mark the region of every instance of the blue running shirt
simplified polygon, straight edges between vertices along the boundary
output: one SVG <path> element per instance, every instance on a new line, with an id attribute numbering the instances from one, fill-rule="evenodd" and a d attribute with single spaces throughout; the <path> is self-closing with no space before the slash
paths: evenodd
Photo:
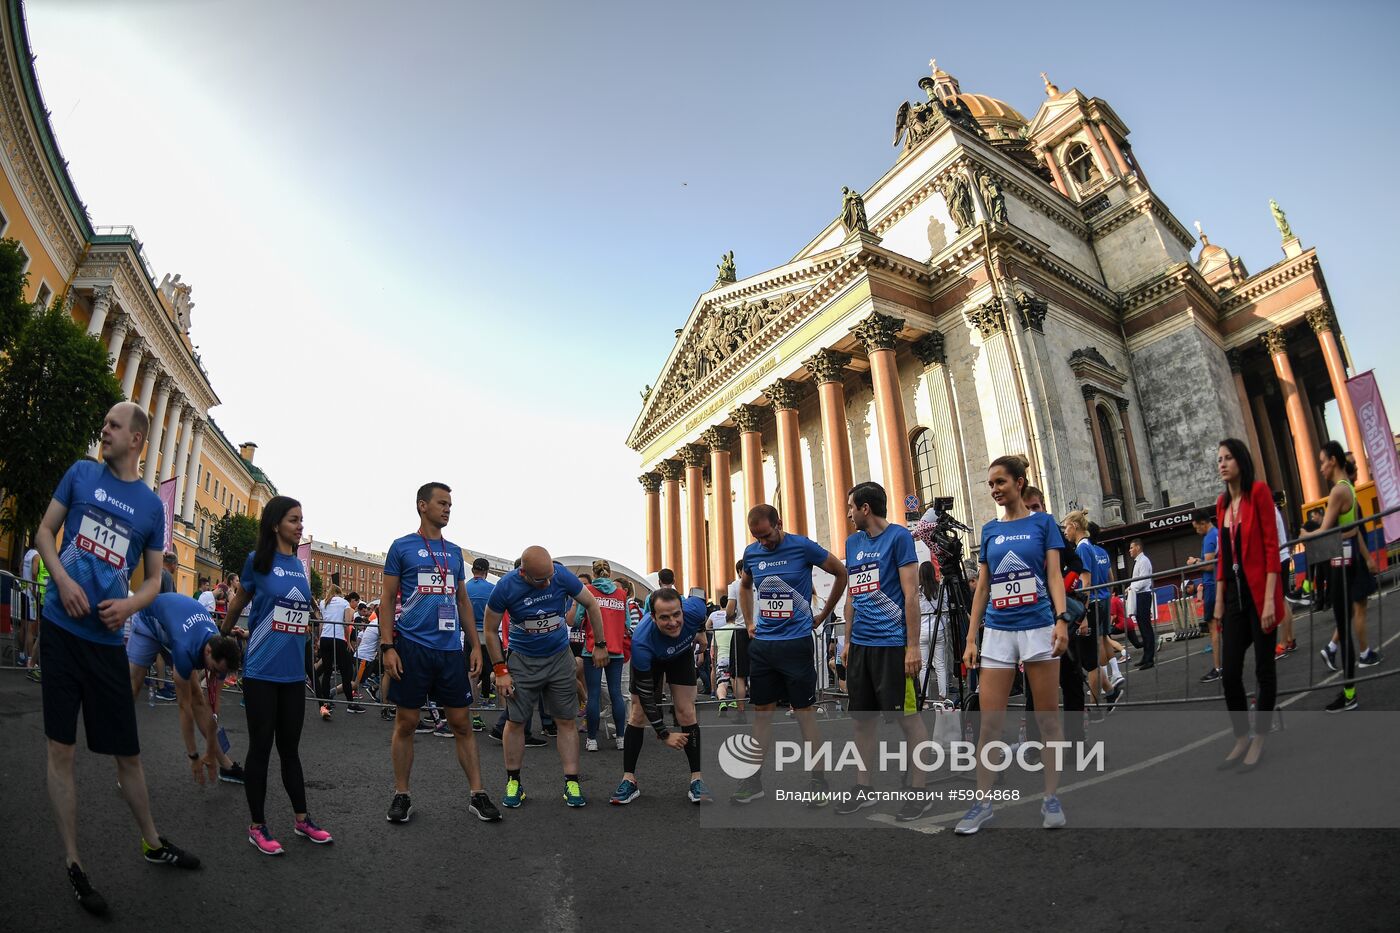
<path id="1" fill-rule="evenodd" d="M 204 668 L 203 648 L 208 641 L 219 634 L 218 627 L 206 609 L 194 599 L 177 593 L 159 594 L 147 609 L 138 614 L 133 624 L 134 629 L 157 641 L 164 652 L 168 654 L 179 676 L 184 679 L 189 679 L 194 670 Z"/>
<path id="2" fill-rule="evenodd" d="M 1207 569 L 1202 575 L 1202 582 L 1207 587 L 1213 587 L 1215 583 L 1215 560 L 1206 561 L 1207 555 L 1214 553 L 1218 556 L 1219 544 L 1219 531 L 1213 524 L 1203 538 L 1202 551 L 1202 558 L 1204 565 Z M 1208 606 L 1208 612 L 1214 612 Z"/>
<path id="3" fill-rule="evenodd" d="M 984 621 L 988 628 L 1013 631 L 1034 629 L 1054 624 L 1054 612 L 1046 586 L 1046 556 L 1049 551 L 1066 547 L 1064 538 L 1052 514 L 1034 512 L 1015 521 L 993 520 L 983 525 L 979 560 L 988 566 L 991 583 Z"/>
<path id="4" fill-rule="evenodd" d="M 128 596 L 132 571 L 141 564 L 145 550 L 163 548 L 165 530 L 164 511 L 158 496 L 141 481 L 122 481 L 103 464 L 85 460 L 74 463 L 65 474 L 52 497 L 67 508 L 59 556 L 63 568 L 86 593 L 90 612 L 80 620 L 70 617 L 64 609 L 56 584 L 50 579 L 43 605 L 43 616 L 78 637 L 100 644 L 122 645 L 122 630 L 111 631 L 98 620 L 98 604 L 109 599 L 123 599 Z"/>
<path id="5" fill-rule="evenodd" d="M 647 614 L 633 632 L 631 662 L 635 670 L 642 672 L 649 671 L 654 663 L 667 661 L 682 654 L 692 646 L 696 634 L 704 627 L 707 617 L 705 601 L 699 597 L 687 597 L 682 600 L 684 622 L 680 633 L 674 638 L 665 635 L 656 625 L 652 616 Z"/>
<path id="6" fill-rule="evenodd" d="M 811 604 L 813 592 L 812 569 L 822 564 L 829 556 L 826 550 L 805 536 L 785 532 L 777 548 L 769 550 L 758 542 L 751 543 L 744 551 L 744 570 L 752 576 L 755 589 L 755 638 L 766 640 L 781 640 L 809 636 L 813 627 Z"/>
<path id="7" fill-rule="evenodd" d="M 250 594 L 249 636 L 244 666 L 244 676 L 255 679 L 281 683 L 299 682 L 306 678 L 305 655 L 312 605 L 311 587 L 300 559 L 294 554 L 275 553 L 268 573 L 257 573 L 254 568 L 254 554 L 249 553 L 240 576 L 240 586 Z"/>
<path id="8" fill-rule="evenodd" d="M 1090 542 L 1094 557 L 1093 563 L 1085 566 L 1090 567 L 1091 585 L 1096 586 L 1105 586 L 1111 582 L 1111 563 L 1110 556 L 1106 549 Z M 1093 600 L 1110 600 L 1111 594 L 1107 588 L 1094 591 Z"/>
<path id="9" fill-rule="evenodd" d="M 479 632 L 483 629 L 485 613 L 490 596 L 496 586 L 484 578 L 474 577 L 467 581 L 465 585 L 468 597 L 472 603 L 475 622 Z"/>
<path id="10" fill-rule="evenodd" d="M 398 577 L 401 614 L 395 624 L 395 637 L 402 635 L 416 644 L 439 650 L 462 651 L 462 634 L 459 630 L 456 588 L 464 578 L 464 563 L 461 547 L 444 539 L 432 540 L 414 531 L 394 541 L 387 553 L 383 574 Z"/>
<path id="11" fill-rule="evenodd" d="M 905 607 L 904 594 L 899 577 L 899 568 L 917 563 L 914 541 L 908 528 L 890 523 L 878 537 L 872 538 L 864 532 L 858 531 L 848 537 L 846 544 L 846 565 L 849 575 L 848 594 L 853 603 L 854 615 L 850 636 L 852 644 L 877 647 L 906 647 Z"/>
<path id="12" fill-rule="evenodd" d="M 571 600 L 583 591 L 583 584 L 577 576 L 556 562 L 554 566 L 554 575 L 547 586 L 538 588 L 525 581 L 518 569 L 503 576 L 488 599 L 488 606 L 496 612 L 509 612 L 509 650 L 530 657 L 548 657 L 568 649 L 569 637 L 565 614 Z"/>

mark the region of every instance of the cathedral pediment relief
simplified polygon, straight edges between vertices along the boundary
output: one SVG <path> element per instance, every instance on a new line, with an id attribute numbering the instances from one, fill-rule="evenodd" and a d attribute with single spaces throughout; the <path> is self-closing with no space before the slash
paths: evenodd
<path id="1" fill-rule="evenodd" d="M 651 413 L 663 413 L 684 400 L 697 386 L 767 327 L 809 290 L 795 291 L 706 306 L 681 336 L 681 347 L 655 388 L 643 392 Z"/>

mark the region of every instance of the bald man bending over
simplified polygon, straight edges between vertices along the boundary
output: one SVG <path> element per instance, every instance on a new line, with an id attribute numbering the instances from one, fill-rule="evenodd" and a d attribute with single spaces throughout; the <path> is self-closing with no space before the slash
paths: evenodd
<path id="1" fill-rule="evenodd" d="M 526 797 L 520 775 L 524 752 L 524 726 L 541 700 L 558 727 L 557 745 L 565 780 L 564 799 L 569 807 L 586 806 L 578 774 L 579 743 L 576 725 L 577 699 L 575 667 L 567 633 L 570 600 L 582 605 L 594 633 L 604 631 L 598 605 L 578 577 L 555 561 L 544 548 L 532 545 L 523 552 L 520 566 L 503 577 L 488 600 L 484 623 L 487 648 L 497 680 L 497 692 L 507 700 L 507 720 L 503 742 L 508 781 L 502 804 L 509 808 L 519 807 Z M 510 653 L 504 660 L 498 631 L 503 612 L 508 613 Z"/>

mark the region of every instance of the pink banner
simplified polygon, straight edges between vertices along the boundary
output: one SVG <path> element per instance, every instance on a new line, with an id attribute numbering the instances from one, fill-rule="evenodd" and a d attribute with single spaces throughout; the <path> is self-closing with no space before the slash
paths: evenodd
<path id="1" fill-rule="evenodd" d="M 1366 453 L 1369 462 L 1381 509 L 1385 510 L 1400 505 L 1400 458 L 1397 454 L 1394 437 L 1373 370 L 1350 377 L 1346 384 L 1359 421 Z M 1383 520 L 1386 542 L 1400 541 L 1400 512 L 1386 516 Z"/>
<path id="2" fill-rule="evenodd" d="M 297 553 L 298 558 L 303 565 L 304 573 L 309 581 L 311 578 L 311 541 L 309 540 L 299 545 Z"/>
<path id="3" fill-rule="evenodd" d="M 163 507 L 165 522 L 165 532 L 163 546 L 164 552 L 171 552 L 173 545 L 173 527 L 175 515 L 175 503 L 177 479 L 173 477 L 161 483 L 158 489 L 158 495 Z"/>

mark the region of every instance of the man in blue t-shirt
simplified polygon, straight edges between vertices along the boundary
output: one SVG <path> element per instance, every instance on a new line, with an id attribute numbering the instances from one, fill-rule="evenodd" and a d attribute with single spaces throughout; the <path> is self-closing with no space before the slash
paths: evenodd
<path id="1" fill-rule="evenodd" d="M 495 587 L 487 578 L 490 570 L 490 561 L 482 556 L 474 559 L 471 569 L 471 579 L 466 582 L 465 589 L 472 606 L 478 641 L 482 645 L 484 658 L 484 621 L 487 603 Z M 480 668 L 478 679 L 481 700 L 486 703 L 493 695 L 491 665 L 483 663 Z M 473 717 L 473 731 L 482 731 L 481 719 Z"/>
<path id="2" fill-rule="evenodd" d="M 686 752 L 691 775 L 686 799 L 697 805 L 712 801 L 701 772 L 700 735 L 695 706 L 697 680 L 694 647 L 703 632 L 708 616 L 704 599 L 697 597 L 682 598 L 672 587 L 655 590 L 651 596 L 652 614 L 646 615 L 633 633 L 630 680 L 631 699 L 624 734 L 624 775 L 609 803 L 626 806 L 640 795 L 635 770 L 644 743 L 645 726 L 649 723 L 664 744 Z M 679 732 L 668 729 L 660 703 L 663 680 L 669 685 Z"/>
<path id="3" fill-rule="evenodd" d="M 176 593 L 165 593 L 157 596 L 146 610 L 135 615 L 126 648 L 133 697 L 138 696 L 155 657 L 163 657 L 173 672 L 174 688 L 179 705 L 180 726 L 193 776 L 201 784 L 217 775 L 220 781 L 243 784 L 242 768 L 224 753 L 218 742 L 218 725 L 196 672 L 207 672 L 220 684 L 227 673 L 238 670 L 241 653 L 238 641 L 233 637 L 220 635 L 218 626 L 206 608 L 193 598 Z M 205 753 L 201 757 L 196 749 L 194 725 L 205 738 Z"/>
<path id="4" fill-rule="evenodd" d="M 1219 659 L 1221 650 L 1219 621 L 1213 618 L 1216 595 L 1216 567 L 1219 544 L 1219 532 L 1215 526 L 1213 512 L 1203 511 L 1195 516 L 1192 523 L 1194 531 L 1203 538 L 1202 551 L 1199 559 L 1193 556 L 1187 558 L 1187 564 L 1201 564 L 1203 571 L 1197 586 L 1202 600 L 1204 618 L 1208 621 L 1211 644 L 1210 648 L 1213 658 Z M 1209 683 L 1221 679 L 1221 670 L 1217 660 L 1201 679 L 1200 683 Z"/>
<path id="5" fill-rule="evenodd" d="M 119 788 L 142 833 L 142 851 L 147 861 L 197 869 L 200 861 L 160 836 L 151 817 L 121 631 L 127 618 L 149 606 L 160 590 L 165 524 L 161 501 L 141 480 L 138 461 L 149 430 L 149 417 L 142 407 L 123 401 L 107 412 L 101 432 L 102 463 L 82 460 L 69 467 L 58 486 L 35 535 L 35 545 L 50 576 L 40 624 L 43 653 L 42 701 L 47 749 L 47 781 L 64 844 L 69 879 L 81 906 L 92 914 L 106 913 L 106 900 L 93 889 L 82 868 L 77 849 L 77 808 L 74 772 L 77 719 L 81 712 L 89 750 L 115 757 Z M 145 576 L 131 596 L 130 579 L 139 564 Z M 64 550 L 57 548 L 61 531 Z"/>
<path id="6" fill-rule="evenodd" d="M 443 529 L 449 521 L 452 503 L 450 487 L 433 481 L 420 487 L 415 500 L 420 523 L 418 530 L 393 541 L 386 554 L 380 607 L 381 653 L 384 672 L 390 679 L 386 698 L 397 707 L 391 744 L 395 789 L 386 819 L 393 823 L 407 823 L 413 809 L 409 790 L 415 731 L 420 723 L 422 706 L 430 699 L 443 709 L 457 747 L 457 758 L 470 784 L 469 811 L 483 822 L 499 822 L 500 815 L 485 792 L 469 710 L 472 701 L 471 678 L 477 677 L 482 661 L 476 625 L 462 625 L 462 620 L 476 617 L 466 589 L 462 548 L 444 538 Z M 400 614 L 394 618 L 395 599 L 400 603 Z M 464 660 L 463 634 L 469 653 Z"/>
<path id="7" fill-rule="evenodd" d="M 578 711 L 575 660 L 569 645 L 569 626 L 583 623 L 569 609 L 573 600 L 583 607 L 586 619 L 596 634 L 604 631 L 599 605 L 578 577 L 555 561 L 543 547 L 531 546 L 522 553 L 520 565 L 500 579 L 488 601 L 485 622 L 487 645 L 497 683 L 498 694 L 507 700 L 507 721 L 502 741 L 508 778 L 503 804 L 514 809 L 526 799 L 520 776 L 524 753 L 525 725 L 542 699 L 544 711 L 552 717 L 557 727 L 557 749 L 565 777 L 564 800 L 571 807 L 586 806 L 579 776 L 579 743 L 576 719 Z M 498 627 L 503 613 L 509 613 L 509 654 L 503 659 Z M 607 649 L 606 642 L 598 640 L 594 647 Z"/>
<path id="8" fill-rule="evenodd" d="M 913 537 L 907 528 L 887 520 L 887 495 L 882 485 L 865 481 L 849 490 L 846 515 L 857 530 L 848 537 L 845 547 L 849 586 L 844 612 L 848 635 L 842 658 L 846 668 L 847 692 L 855 729 L 855 741 L 862 765 L 876 761 L 878 713 L 900 713 L 899 721 L 909 748 L 928 740 L 928 731 L 919 714 L 915 679 L 920 669 L 918 563 Z M 858 768 L 856 786 L 835 808 L 836 814 L 851 814 L 877 803 L 867 795 L 873 790 L 869 767 Z M 921 800 L 916 793 L 901 806 L 895 817 L 902 822 L 917 819 L 933 807 L 934 799 Z M 917 767 L 910 776 L 911 787 L 924 788 L 927 774 Z"/>
<path id="9" fill-rule="evenodd" d="M 817 687 L 817 668 L 814 657 L 813 632 L 827 621 L 840 601 L 847 584 L 847 569 L 840 559 L 803 535 L 784 533 L 780 513 L 770 504 L 759 504 L 750 511 L 746 522 L 756 542 L 745 548 L 739 590 L 741 609 L 750 635 L 748 696 L 756 712 L 754 736 L 763 755 L 770 744 L 772 715 L 779 700 L 785 697 L 791 705 L 805 741 L 814 745 L 821 742 L 814 711 Z M 810 604 L 813 596 L 812 570 L 819 566 L 835 579 L 821 613 L 814 615 Z M 764 795 L 759 773 L 742 780 L 730 800 L 745 804 Z M 822 772 L 812 773 L 809 791 L 814 806 L 825 806 L 828 788 Z"/>

